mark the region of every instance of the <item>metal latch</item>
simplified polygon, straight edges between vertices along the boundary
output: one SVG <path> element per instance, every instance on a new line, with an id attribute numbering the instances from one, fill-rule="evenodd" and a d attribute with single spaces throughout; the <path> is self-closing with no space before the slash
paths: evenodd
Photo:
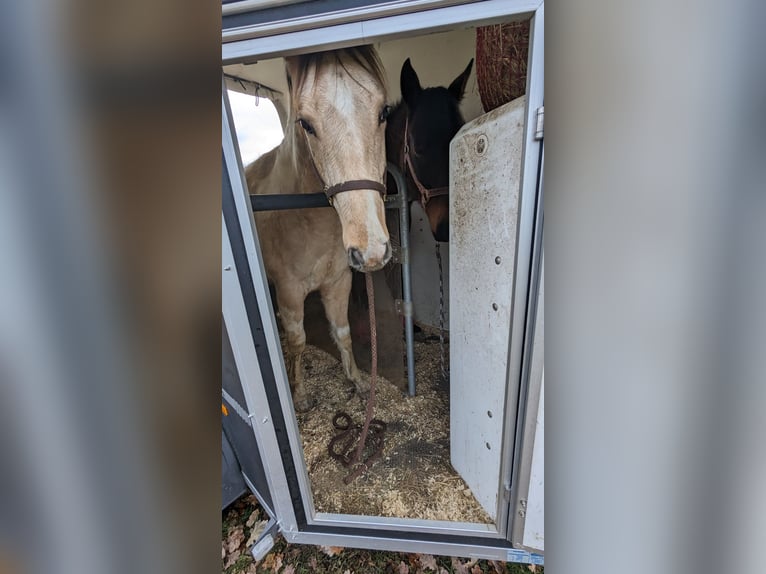
<path id="1" fill-rule="evenodd" d="M 278 522 L 273 518 L 271 518 L 257 539 L 250 551 L 255 561 L 257 562 L 264 558 L 274 546 L 275 542 L 275 538 L 278 532 Z"/>
<path id="2" fill-rule="evenodd" d="M 396 313 L 400 316 L 407 317 L 412 316 L 413 310 L 413 306 L 412 302 L 406 302 L 400 299 L 396 299 L 394 302 L 395 308 Z"/>
<path id="3" fill-rule="evenodd" d="M 542 140 L 544 133 L 544 106 L 537 108 L 536 117 L 535 140 Z"/>

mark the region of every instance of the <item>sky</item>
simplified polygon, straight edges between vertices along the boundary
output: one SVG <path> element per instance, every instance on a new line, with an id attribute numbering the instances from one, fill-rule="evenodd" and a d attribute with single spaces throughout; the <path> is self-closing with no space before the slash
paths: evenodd
<path id="1" fill-rule="evenodd" d="M 260 156 L 278 145 L 283 140 L 283 130 L 274 105 L 266 98 L 261 97 L 257 106 L 255 104 L 255 97 L 230 90 L 228 93 L 244 167 Z"/>

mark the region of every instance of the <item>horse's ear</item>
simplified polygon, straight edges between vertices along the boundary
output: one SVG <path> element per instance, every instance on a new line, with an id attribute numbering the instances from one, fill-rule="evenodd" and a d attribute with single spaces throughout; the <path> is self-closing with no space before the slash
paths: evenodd
<path id="1" fill-rule="evenodd" d="M 418 76 L 411 64 L 409 57 L 403 64 L 400 77 L 401 91 L 404 101 L 411 107 L 413 106 L 417 98 L 422 91 Z"/>
<path id="2" fill-rule="evenodd" d="M 468 79 L 472 70 L 473 59 L 471 59 L 465 70 L 450 84 L 448 91 L 455 97 L 457 101 L 461 101 L 464 95 Z"/>

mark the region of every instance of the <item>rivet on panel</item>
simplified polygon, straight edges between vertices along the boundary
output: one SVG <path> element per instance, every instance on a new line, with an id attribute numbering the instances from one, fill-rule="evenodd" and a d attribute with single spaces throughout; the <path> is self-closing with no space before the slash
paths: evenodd
<path id="1" fill-rule="evenodd" d="M 481 135 L 478 139 L 476 145 L 476 152 L 480 155 L 484 154 L 486 150 L 488 142 L 486 135 Z"/>

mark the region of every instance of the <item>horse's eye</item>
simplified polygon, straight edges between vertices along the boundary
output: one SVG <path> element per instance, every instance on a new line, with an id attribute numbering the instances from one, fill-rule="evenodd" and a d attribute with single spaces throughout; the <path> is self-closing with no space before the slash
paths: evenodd
<path id="1" fill-rule="evenodd" d="M 382 110 L 379 116 L 379 123 L 381 124 L 385 122 L 389 116 L 389 115 L 391 111 L 391 107 L 387 105 L 382 109 Z"/>
<path id="2" fill-rule="evenodd" d="M 313 135 L 316 133 L 313 127 L 310 123 L 305 120 L 301 118 L 300 117 L 297 121 L 299 124 L 308 134 Z"/>

